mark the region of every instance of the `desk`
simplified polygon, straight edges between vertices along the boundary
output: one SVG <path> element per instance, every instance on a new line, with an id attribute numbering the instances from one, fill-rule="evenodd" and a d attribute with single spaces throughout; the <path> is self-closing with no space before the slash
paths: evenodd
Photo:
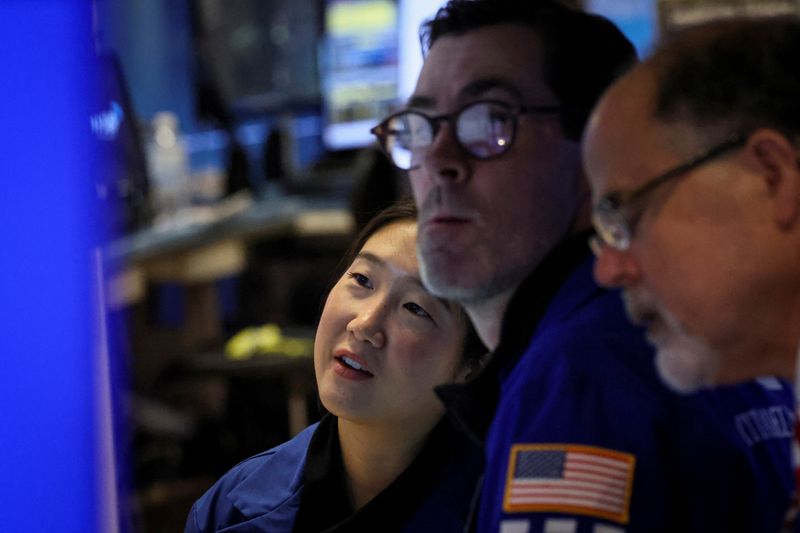
<path id="1" fill-rule="evenodd" d="M 218 279 L 240 274 L 247 264 L 247 244 L 262 240 L 290 237 L 347 237 L 354 231 L 354 219 L 342 199 L 295 197 L 271 197 L 253 202 L 240 198 L 235 198 L 220 206 L 202 222 L 142 231 L 110 243 L 104 254 L 109 265 L 108 272 L 116 272 L 107 282 L 108 303 L 111 308 L 121 308 L 143 300 L 148 281 L 181 283 L 187 286 L 186 338 L 195 340 L 196 345 L 209 345 L 222 340 L 218 311 L 219 305 L 213 283 Z"/>
<path id="2" fill-rule="evenodd" d="M 290 235 L 338 235 L 353 230 L 353 220 L 343 199 L 314 198 L 295 196 L 276 196 L 255 201 L 233 200 L 229 207 L 221 206 L 217 211 L 218 215 L 211 215 L 208 222 L 141 231 L 113 242 L 107 247 L 107 260 L 129 264 L 142 262 L 172 254 L 178 254 L 211 243 L 229 239 L 242 240 L 251 240 Z"/>
<path id="3" fill-rule="evenodd" d="M 257 240 L 285 237 L 304 237 L 345 236 L 353 233 L 354 221 L 344 200 L 300 197 L 272 197 L 252 202 L 235 199 L 204 218 L 207 222 L 189 223 L 181 226 L 144 230 L 112 242 L 105 250 L 105 259 L 119 272 L 109 285 L 109 301 L 116 306 L 123 306 L 141 299 L 146 280 L 200 283 L 241 272 L 245 262 L 244 245 Z"/>

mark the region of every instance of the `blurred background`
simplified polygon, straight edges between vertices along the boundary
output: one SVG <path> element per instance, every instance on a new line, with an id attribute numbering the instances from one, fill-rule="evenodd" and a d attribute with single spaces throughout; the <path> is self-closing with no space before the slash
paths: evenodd
<path id="1" fill-rule="evenodd" d="M 0 401 L 28 406 L 19 415 L 5 414 L 2 452 L 10 473 L 0 501 L 17 512 L 6 521 L 9 531 L 32 531 L 30 521 L 42 521 L 42 530 L 151 533 L 182 530 L 189 507 L 222 473 L 248 456 L 283 442 L 319 417 L 313 377 L 312 338 L 322 300 L 354 231 L 377 209 L 409 193 L 404 177 L 389 165 L 368 132 L 412 93 L 421 62 L 417 27 L 443 3 L 434 0 L 8 0 L 0 5 L 0 53 L 12 82 L 0 90 L 0 107 L 7 126 L 2 138 L 10 175 L 28 179 L 7 180 L 6 247 L 17 251 L 0 264 L 0 278 L 10 295 L 2 310 L 8 335 L 3 352 L 34 354 L 20 358 L 8 357 L 0 388 Z M 660 36 L 681 27 L 733 14 L 770 15 L 798 11 L 798 0 L 723 1 L 659 0 L 575 0 L 567 4 L 611 17 L 644 55 Z M 41 501 L 61 503 L 43 518 L 35 515 Z M 47 141 L 35 145 L 43 123 L 49 125 Z M 64 125 L 54 119 L 53 108 L 64 111 Z"/>

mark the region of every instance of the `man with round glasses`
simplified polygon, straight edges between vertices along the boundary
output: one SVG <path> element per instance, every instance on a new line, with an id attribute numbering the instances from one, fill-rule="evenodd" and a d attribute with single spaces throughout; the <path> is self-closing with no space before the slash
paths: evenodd
<path id="1" fill-rule="evenodd" d="M 732 20 L 690 30 L 665 45 L 611 89 L 598 108 L 588 132 L 585 155 L 594 198 L 594 222 L 598 232 L 595 275 L 602 285 L 622 287 L 629 315 L 648 329 L 648 337 L 656 346 L 659 371 L 671 386 L 685 391 L 773 374 L 791 379 L 795 376 L 800 338 L 800 165 L 798 159 L 800 128 L 800 74 L 800 21 L 793 18 L 769 20 Z"/>
<path id="2" fill-rule="evenodd" d="M 422 29 L 425 63 L 406 109 L 389 117 L 373 130 L 395 166 L 407 170 L 419 211 L 418 251 L 423 281 L 436 295 L 461 301 L 492 356 L 483 373 L 469 384 L 438 389 L 451 417 L 485 448 L 487 462 L 472 527 L 478 532 L 551 532 L 596 533 L 697 531 L 777 531 L 788 507 L 793 483 L 788 471 L 788 435 L 751 447 L 743 442 L 736 421 L 747 415 L 791 417 L 791 392 L 779 383 L 754 384 L 683 398 L 662 384 L 652 364 L 652 353 L 640 332 L 627 321 L 617 293 L 601 290 L 592 279 L 592 257 L 587 245 L 590 225 L 589 189 L 582 172 L 579 142 L 589 111 L 606 87 L 636 58 L 631 45 L 609 21 L 569 9 L 551 0 L 452 0 Z"/>
<path id="3" fill-rule="evenodd" d="M 475 159 L 489 159 L 503 154 L 510 148 L 515 136 L 518 118 L 524 114 L 557 115 L 562 109 L 557 106 L 531 106 L 513 105 L 501 100 L 478 100 L 469 103 L 452 114 L 429 116 L 423 112 L 412 109 L 403 110 L 391 116 L 371 131 L 381 139 L 386 152 L 395 165 L 405 171 L 419 168 L 422 158 L 436 135 L 442 123 L 446 121 L 455 132 L 455 140 L 463 150 Z"/>

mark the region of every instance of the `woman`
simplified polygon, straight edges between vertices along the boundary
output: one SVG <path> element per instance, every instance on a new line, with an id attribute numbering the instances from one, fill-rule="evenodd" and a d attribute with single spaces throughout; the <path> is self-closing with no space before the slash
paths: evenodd
<path id="1" fill-rule="evenodd" d="M 483 350 L 460 307 L 430 295 L 421 284 L 416 256 L 416 211 L 411 203 L 394 205 L 378 214 L 360 233 L 346 258 L 347 269 L 328 294 L 318 325 L 314 349 L 314 361 L 320 399 L 328 414 L 285 444 L 242 462 L 225 475 L 192 507 L 185 531 L 268 532 L 373 531 L 462 531 L 482 460 L 482 453 L 458 434 L 443 417 L 443 409 L 433 390 L 436 385 L 464 380 L 477 369 Z"/>

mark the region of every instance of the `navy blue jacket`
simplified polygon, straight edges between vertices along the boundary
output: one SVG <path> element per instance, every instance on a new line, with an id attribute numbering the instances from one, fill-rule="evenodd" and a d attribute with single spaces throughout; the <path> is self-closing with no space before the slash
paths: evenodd
<path id="1" fill-rule="evenodd" d="M 685 396 L 675 394 L 663 384 L 654 370 L 652 349 L 644 342 L 642 332 L 627 321 L 618 293 L 600 289 L 592 279 L 592 262 L 583 243 L 567 242 L 543 262 L 516 293 L 505 318 L 500 343 L 484 373 L 473 383 L 439 389 L 451 416 L 478 441 L 484 443 L 487 461 L 476 526 L 478 533 L 517 532 L 619 533 L 624 532 L 779 532 L 793 491 L 790 452 L 793 396 L 788 385 L 772 379 Z"/>
<path id="2" fill-rule="evenodd" d="M 300 501 L 306 452 L 313 433 L 317 425 L 313 424 L 287 442 L 239 463 L 212 486 L 193 506 L 189 514 L 185 533 L 221 531 L 236 533 L 273 531 L 278 532 L 291 532 Z"/>
<path id="3" fill-rule="evenodd" d="M 414 464 L 377 498 L 384 497 L 381 509 L 361 513 L 360 520 L 346 520 L 324 531 L 360 531 L 366 529 L 384 532 L 426 532 L 461 533 L 464 529 L 477 484 L 482 461 L 480 451 L 456 434 L 445 420 L 432 434 L 438 441 L 434 443 L 429 440 L 417 460 L 415 478 L 408 478 L 407 474 L 414 471 Z M 185 528 L 185 533 L 206 532 L 244 533 L 249 532 L 287 533 L 293 531 L 303 495 L 309 446 L 320 425 L 314 424 L 284 444 L 246 460 L 234 467 L 210 488 L 192 507 Z M 396 490 L 403 475 L 406 494 L 413 492 L 411 497 L 392 498 L 402 492 Z M 320 512 L 320 508 L 311 504 L 308 508 Z"/>

